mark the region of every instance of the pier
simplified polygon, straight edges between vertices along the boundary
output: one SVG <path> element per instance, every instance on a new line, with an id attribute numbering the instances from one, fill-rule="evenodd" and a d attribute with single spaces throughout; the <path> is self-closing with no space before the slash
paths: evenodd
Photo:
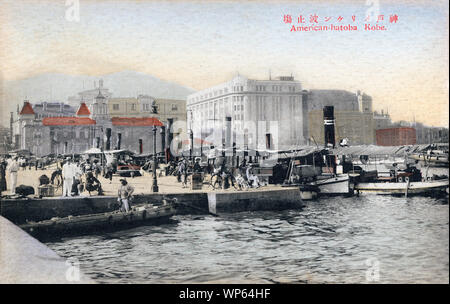
<path id="1" fill-rule="evenodd" d="M 191 190 L 187 188 L 182 188 L 182 184 L 177 182 L 175 176 L 163 176 L 158 178 L 159 193 L 151 193 L 151 173 L 146 173 L 142 176 L 126 179 L 135 188 L 133 204 L 150 203 L 157 205 L 162 203 L 163 198 L 176 198 L 180 205 L 177 209 L 177 214 L 200 214 L 264 210 L 280 210 L 298 208 L 302 206 L 299 192 L 297 188 L 285 188 L 275 185 L 269 185 L 256 189 L 251 189 L 243 191 L 238 191 L 232 188 L 224 190 L 213 190 L 209 185 L 204 184 L 202 190 Z M 106 196 L 96 196 L 94 191 L 90 197 L 85 191 L 80 196 L 68 197 L 61 197 L 61 188 L 56 192 L 54 197 L 37 198 L 37 193 L 26 198 L 4 199 L 0 202 L 0 214 L 15 223 L 20 224 L 30 221 L 39 221 L 59 217 L 82 215 L 107 212 L 117 210 L 117 191 L 122 177 L 114 176 L 112 182 L 98 175 Z M 32 185 L 36 191 L 38 184 L 38 177 L 43 174 L 52 175 L 50 170 L 27 170 L 19 170 L 18 185 L 23 184 Z"/>

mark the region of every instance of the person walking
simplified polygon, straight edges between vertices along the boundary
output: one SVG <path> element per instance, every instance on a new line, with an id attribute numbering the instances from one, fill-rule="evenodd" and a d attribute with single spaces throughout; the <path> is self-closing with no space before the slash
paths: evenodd
<path id="1" fill-rule="evenodd" d="M 110 185 L 112 182 L 113 175 L 114 171 L 113 173 L 114 169 L 113 171 L 113 166 L 111 163 L 106 166 L 106 171 L 105 178 L 110 180 Z"/>
<path id="2" fill-rule="evenodd" d="M 65 163 L 64 163 L 62 167 L 63 183 L 63 196 L 71 196 L 71 193 L 74 176 L 73 173 L 73 167 L 71 163 L 71 159 L 67 158 Z"/>
<path id="3" fill-rule="evenodd" d="M 129 201 L 133 192 L 134 192 L 134 188 L 130 185 L 128 183 L 126 179 L 120 179 L 121 185 L 119 188 L 118 193 L 118 202 L 122 204 L 121 205 L 120 210 L 122 211 L 129 212 L 130 208 L 129 205 Z"/>
<path id="4" fill-rule="evenodd" d="M 18 157 L 19 156 L 15 156 L 11 161 L 9 164 L 10 178 L 11 187 L 10 192 L 11 195 L 15 195 L 17 180 L 17 176 L 19 168 Z"/>
<path id="5" fill-rule="evenodd" d="M 179 173 L 181 177 L 182 184 L 182 188 L 185 188 L 187 185 L 187 163 L 186 159 L 183 159 L 180 164 L 179 167 Z"/>

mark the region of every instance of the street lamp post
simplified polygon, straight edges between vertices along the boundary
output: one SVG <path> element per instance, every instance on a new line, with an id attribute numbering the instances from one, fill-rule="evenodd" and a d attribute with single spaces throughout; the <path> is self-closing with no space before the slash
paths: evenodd
<path id="1" fill-rule="evenodd" d="M 189 157 L 192 162 L 193 154 L 193 130 L 192 128 L 193 114 L 192 110 L 189 110 L 190 114 L 190 121 L 189 126 L 190 126 L 189 130 L 190 144 L 190 150 Z"/>
<path id="2" fill-rule="evenodd" d="M 189 156 L 191 161 L 192 161 L 193 155 L 193 133 L 192 129 L 189 130 L 190 142 L 190 153 L 189 153 L 190 155 Z"/>
<path id="3" fill-rule="evenodd" d="M 153 179 L 152 192 L 156 193 L 157 191 L 158 193 L 159 189 L 157 182 L 156 170 L 157 166 L 157 162 L 156 145 L 156 136 L 157 128 L 155 124 L 154 124 L 152 128 L 153 134 Z M 152 110 L 153 114 L 157 114 L 157 109 L 155 101 L 153 101 L 152 104 Z"/>

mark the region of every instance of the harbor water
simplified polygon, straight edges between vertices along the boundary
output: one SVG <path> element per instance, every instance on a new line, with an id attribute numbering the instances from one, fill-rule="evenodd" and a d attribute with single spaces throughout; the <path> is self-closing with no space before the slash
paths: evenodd
<path id="1" fill-rule="evenodd" d="M 272 212 L 246 212 L 222 215 L 215 217 L 208 215 L 191 215 L 175 216 L 173 222 L 158 226 L 146 226 L 112 233 L 60 239 L 45 243 L 61 256 L 78 260 L 82 271 L 98 283 L 355 283 L 449 283 L 449 212 L 448 197 L 440 199 L 425 197 L 398 198 L 387 196 L 346 197 L 325 198 L 305 203 L 304 209 Z"/>

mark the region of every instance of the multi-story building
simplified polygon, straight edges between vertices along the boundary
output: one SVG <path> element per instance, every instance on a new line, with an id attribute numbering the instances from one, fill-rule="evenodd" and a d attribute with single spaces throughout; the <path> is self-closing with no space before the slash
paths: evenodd
<path id="1" fill-rule="evenodd" d="M 393 124 L 390 115 L 382 110 L 381 113 L 374 111 L 373 116 L 374 114 L 374 126 L 375 130 L 381 129 L 385 129 L 391 127 Z"/>
<path id="2" fill-rule="evenodd" d="M 380 129 L 376 130 L 376 144 L 380 146 L 395 146 L 408 145 L 412 145 L 416 144 L 416 129 L 409 127 L 393 127 L 395 128 Z"/>
<path id="3" fill-rule="evenodd" d="M 76 108 L 68 104 L 65 104 L 61 102 L 42 102 L 33 105 L 33 110 L 37 119 L 42 119 L 46 117 L 59 117 L 74 116 L 76 112 Z"/>
<path id="4" fill-rule="evenodd" d="M 448 128 L 440 127 L 433 127 L 425 125 L 419 122 L 413 122 L 401 121 L 395 123 L 395 126 L 402 127 L 413 127 L 416 131 L 416 140 L 417 144 L 445 143 L 449 143 L 449 132 Z"/>
<path id="5" fill-rule="evenodd" d="M 359 91 L 355 94 L 347 91 L 339 90 L 311 90 L 303 93 L 308 109 L 308 127 L 310 143 L 314 141 L 318 144 L 324 144 L 324 131 L 323 108 L 326 106 L 333 106 L 335 119 L 335 134 L 336 142 L 346 138 L 351 145 L 366 144 L 375 144 L 374 116 L 372 110 L 372 98 L 369 96 Z"/>
<path id="6" fill-rule="evenodd" d="M 103 87 L 103 81 L 104 80 L 100 79 L 97 87 L 97 81 L 94 81 L 94 88 L 92 89 L 86 90 L 78 93 L 77 96 L 72 96 L 68 98 L 68 103 L 72 106 L 76 108 L 78 108 L 81 103 L 85 103 L 89 108 L 92 105 L 96 98 L 99 92 L 100 91 L 103 96 L 107 99 L 109 99 L 112 97 L 112 93 L 110 93 L 108 88 Z"/>
<path id="7" fill-rule="evenodd" d="M 274 80 L 257 80 L 249 79 L 243 76 L 237 76 L 229 81 L 187 96 L 188 129 L 192 129 L 194 136 L 210 141 L 216 146 L 222 146 L 226 132 L 225 129 L 231 128 L 232 140 L 238 148 L 281 149 L 306 143 L 304 123 L 306 118 L 305 105 L 303 104 L 301 83 L 292 77 L 280 77 Z M 230 120 L 229 127 L 225 128 L 227 119 Z"/>
<path id="8" fill-rule="evenodd" d="M 127 149 L 140 154 L 153 152 L 153 126 L 157 127 L 156 137 L 157 147 L 157 152 L 162 152 L 162 137 L 161 128 L 162 124 L 157 118 L 155 114 L 150 114 L 145 117 L 110 117 L 107 99 L 98 91 L 90 110 L 86 104 L 82 103 L 74 116 L 57 116 L 37 118 L 32 105 L 26 100 L 15 123 L 15 138 L 18 149 L 25 149 L 39 156 L 51 154 L 81 153 L 93 147 L 102 148 L 106 150 L 119 149 Z"/>
<path id="9" fill-rule="evenodd" d="M 151 113 L 153 102 L 155 102 L 160 120 L 166 122 L 170 117 L 175 121 L 186 121 L 186 101 L 182 100 L 166 99 L 156 98 L 146 95 L 140 95 L 136 98 L 132 97 L 124 98 L 110 98 L 108 101 L 108 109 L 111 117 L 143 117 L 147 116 Z"/>

